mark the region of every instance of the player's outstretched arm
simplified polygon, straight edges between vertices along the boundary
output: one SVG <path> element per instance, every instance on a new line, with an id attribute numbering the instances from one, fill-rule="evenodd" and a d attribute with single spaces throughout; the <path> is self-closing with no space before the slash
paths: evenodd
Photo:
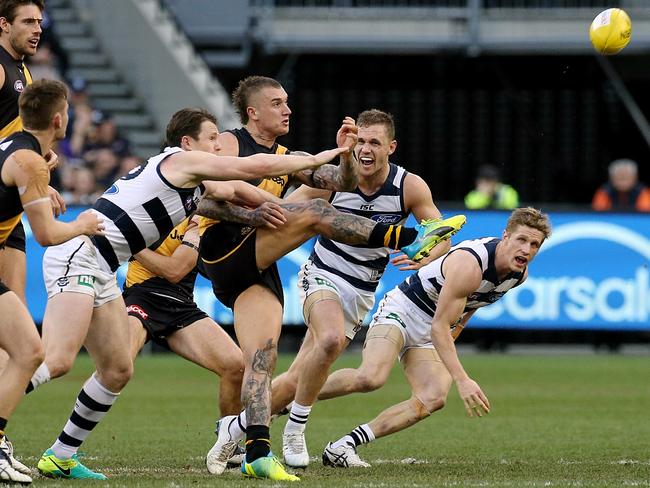
<path id="1" fill-rule="evenodd" d="M 15 185 L 19 190 L 22 205 L 35 238 L 43 246 L 57 245 L 80 235 L 90 235 L 101 234 L 104 229 L 103 221 L 93 212 L 89 211 L 84 212 L 73 222 L 59 222 L 54 218 L 51 200 L 49 194 L 49 172 L 46 162 L 40 155 L 28 150 L 19 150 L 10 156 L 5 163 L 6 171 L 6 184 Z"/>
<path id="2" fill-rule="evenodd" d="M 456 384 L 460 396 L 464 404 L 467 413 L 470 417 L 475 413 L 480 417 L 484 412 L 488 414 L 490 407 L 489 401 L 477 383 L 469 377 L 459 360 L 450 329 L 451 325 L 456 323 L 463 312 L 468 297 L 477 289 L 481 282 L 482 273 L 477 261 L 469 252 L 458 250 L 447 257 L 443 266 L 445 282 L 441 290 L 432 324 L 431 339 L 440 357 Z"/>
<path id="3" fill-rule="evenodd" d="M 357 187 L 359 178 L 358 173 L 358 163 L 354 149 L 356 145 L 358 129 L 354 120 L 350 117 L 346 117 L 343 121 L 342 125 L 337 134 L 337 144 L 339 148 L 348 148 L 347 152 L 341 155 L 339 165 L 326 164 L 314 170 L 309 169 L 298 172 L 294 176 L 297 180 L 306 185 L 311 187 L 333 191 L 352 191 Z M 298 154 L 295 150 L 292 154 Z"/>
<path id="4" fill-rule="evenodd" d="M 284 224 L 286 220 L 282 207 L 274 202 L 265 202 L 258 207 L 252 210 L 232 204 L 229 202 L 220 202 L 205 198 L 199 203 L 197 214 L 214 220 L 235 222 L 256 227 L 264 227 L 275 229 Z"/>
<path id="5" fill-rule="evenodd" d="M 205 180 L 249 180 L 262 177 L 279 176 L 296 172 L 308 168 L 316 168 L 330 161 L 347 150 L 343 147 L 324 151 L 312 156 L 302 156 L 267 154 L 257 154 L 245 157 L 220 156 L 200 151 L 179 152 L 168 157 L 161 166 L 161 170 L 166 179 L 176 186 L 183 187 L 194 186 Z"/>
<path id="6" fill-rule="evenodd" d="M 145 248 L 134 256 L 137 261 L 150 271 L 160 276 L 173 283 L 177 283 L 185 277 L 196 265 L 198 257 L 199 235 L 199 230 L 196 221 L 191 220 L 183 236 L 182 242 L 170 256 L 165 256 Z"/>

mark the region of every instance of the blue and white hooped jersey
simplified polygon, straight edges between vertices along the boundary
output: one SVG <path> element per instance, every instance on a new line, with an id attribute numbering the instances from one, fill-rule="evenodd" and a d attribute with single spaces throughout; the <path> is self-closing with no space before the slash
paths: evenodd
<path id="1" fill-rule="evenodd" d="M 458 250 L 465 250 L 470 252 L 476 259 L 483 273 L 481 284 L 468 298 L 463 314 L 473 309 L 481 308 L 497 301 L 508 291 L 522 283 L 525 271 L 516 273 L 512 272 L 500 282 L 498 278 L 495 266 L 495 254 L 497 245 L 501 240 L 493 236 L 479 239 L 463 241 L 453 247 L 444 255 L 419 269 L 417 273 L 410 276 L 397 287 L 420 309 L 432 318 L 435 312 L 439 294 L 444 284 L 445 279 L 442 269 L 446 257 Z"/>
<path id="2" fill-rule="evenodd" d="M 149 159 L 115 182 L 97 201 L 92 208 L 104 221 L 106 235 L 90 237 L 103 259 L 102 267 L 114 271 L 136 253 L 165 239 L 172 229 L 196 209 L 203 191 L 203 186 L 188 188 L 177 188 L 167 181 L 160 171 L 159 165 L 165 158 L 183 150 L 179 148 L 166 148 L 164 152 Z"/>
<path id="3" fill-rule="evenodd" d="M 375 291 L 389 261 L 389 247 L 371 247 L 367 245 L 349 245 L 333 241 L 320 235 L 310 257 L 315 266 L 341 277 L 358 289 L 371 292 Z M 404 180 L 408 172 L 402 167 L 389 163 L 390 167 L 388 177 L 380 189 L 371 196 L 364 195 L 358 188 L 351 192 L 334 192 L 330 202 L 337 210 L 365 217 L 377 222 L 397 225 L 403 223 L 409 215 L 404 203 Z"/>

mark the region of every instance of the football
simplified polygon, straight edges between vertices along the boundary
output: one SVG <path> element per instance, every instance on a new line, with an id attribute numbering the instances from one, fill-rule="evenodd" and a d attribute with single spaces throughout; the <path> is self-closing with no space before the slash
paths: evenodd
<path id="1" fill-rule="evenodd" d="M 589 31 L 590 39 L 597 52 L 606 55 L 616 54 L 626 47 L 630 41 L 632 30 L 631 20 L 627 13 L 621 9 L 617 8 L 610 8 L 598 14 L 593 21 Z"/>

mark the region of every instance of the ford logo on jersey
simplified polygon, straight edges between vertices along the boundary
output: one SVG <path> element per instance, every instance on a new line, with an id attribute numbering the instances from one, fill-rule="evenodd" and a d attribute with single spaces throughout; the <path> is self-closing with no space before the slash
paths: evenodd
<path id="1" fill-rule="evenodd" d="M 378 214 L 380 215 L 375 215 L 371 217 L 371 221 L 372 220 L 378 223 L 385 224 L 395 224 L 401 220 L 402 216 L 398 214 Z"/>

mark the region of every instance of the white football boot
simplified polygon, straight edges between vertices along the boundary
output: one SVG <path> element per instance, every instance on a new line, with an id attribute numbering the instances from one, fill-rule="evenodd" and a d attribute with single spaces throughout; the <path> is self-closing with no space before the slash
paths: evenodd
<path id="1" fill-rule="evenodd" d="M 295 468 L 306 468 L 309 464 L 309 456 L 305 439 L 304 432 L 283 432 L 283 452 L 284 460 L 286 465 Z"/>
<path id="2" fill-rule="evenodd" d="M 326 466 L 340 467 L 345 468 L 367 468 L 372 466 L 361 459 L 358 455 L 354 446 L 347 444 L 340 447 L 334 448 L 331 443 L 328 443 L 324 450 L 322 457 L 323 464 Z"/>
<path id="3" fill-rule="evenodd" d="M 234 454 L 238 444 L 238 440 L 232 438 L 229 432 L 229 427 L 231 423 L 237 421 L 237 416 L 231 415 L 224 417 L 217 422 L 217 440 L 206 456 L 206 465 L 209 472 L 215 475 L 220 475 L 225 471 L 228 461 Z"/>

